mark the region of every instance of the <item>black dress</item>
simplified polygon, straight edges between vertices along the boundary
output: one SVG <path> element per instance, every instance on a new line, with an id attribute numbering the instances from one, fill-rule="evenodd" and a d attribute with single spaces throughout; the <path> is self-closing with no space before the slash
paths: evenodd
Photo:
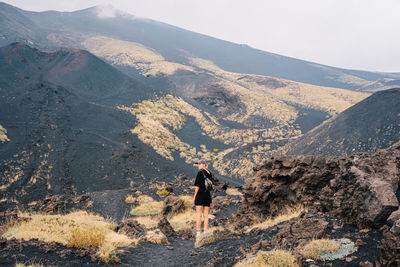
<path id="1" fill-rule="evenodd" d="M 200 170 L 197 174 L 196 178 L 195 183 L 194 185 L 199 187 L 199 189 L 196 195 L 195 200 L 195 205 L 198 206 L 207 206 L 209 207 L 212 201 L 210 192 L 205 188 L 205 180 L 204 175 L 213 181 L 213 178 L 211 172 L 208 172 L 204 170 Z"/>

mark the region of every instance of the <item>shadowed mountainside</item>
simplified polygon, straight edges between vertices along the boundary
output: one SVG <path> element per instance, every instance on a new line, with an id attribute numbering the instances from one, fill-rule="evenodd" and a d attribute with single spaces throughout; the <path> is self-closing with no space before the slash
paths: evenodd
<path id="1" fill-rule="evenodd" d="M 115 106 L 129 104 L 133 101 L 154 96 L 159 91 L 150 86 L 151 80 L 146 85 L 127 76 L 86 51 L 65 48 L 55 52 L 43 52 L 20 43 L 16 43 L 0 49 L 0 116 L 2 137 L 7 129 L 8 142 L 0 144 L 1 175 L 0 198 L 7 201 L 1 203 L 2 208 L 19 202 L 26 203 L 40 199 L 49 194 L 72 194 L 85 192 L 126 188 L 141 179 L 150 179 L 158 176 L 161 180 L 176 173 L 177 168 L 170 168 L 168 162 L 144 146 L 129 130 L 135 120 L 121 111 Z"/>
<path id="2" fill-rule="evenodd" d="M 283 150 L 290 154 L 299 155 L 303 154 L 324 155 L 333 155 L 350 154 L 354 152 L 374 152 L 380 149 L 385 148 L 400 140 L 400 88 L 396 88 L 378 92 L 374 94 L 318 126 L 297 139 L 289 143 Z"/>

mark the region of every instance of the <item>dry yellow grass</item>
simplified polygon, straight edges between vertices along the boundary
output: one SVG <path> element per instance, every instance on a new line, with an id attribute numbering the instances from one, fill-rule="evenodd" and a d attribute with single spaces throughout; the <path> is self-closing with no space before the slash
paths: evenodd
<path id="1" fill-rule="evenodd" d="M 200 234 L 200 236 L 196 238 L 196 240 L 194 246 L 196 248 L 202 247 L 218 241 L 218 237 L 213 233 L 217 230 L 221 230 L 224 228 L 220 227 L 210 227 L 206 233 L 204 233 Z"/>
<path id="2" fill-rule="evenodd" d="M 25 262 L 25 264 L 23 263 L 17 263 L 16 262 L 15 267 L 57 267 L 53 265 L 46 265 L 48 266 L 41 264 L 35 263 L 31 263 L 27 265 Z"/>
<path id="3" fill-rule="evenodd" d="M 128 247 L 136 244 L 138 240 L 131 239 L 125 235 L 119 234 L 113 231 L 115 225 L 100 216 L 90 214 L 85 211 L 77 211 L 64 215 L 49 215 L 20 213 L 19 217 L 31 219 L 10 227 L 2 236 L 8 239 L 13 238 L 28 240 L 35 238 L 47 242 L 57 242 L 69 246 L 77 247 L 90 246 L 99 247 L 103 251 L 108 250 L 111 255 L 115 249 L 121 247 Z M 102 258 L 107 261 L 110 259 Z"/>
<path id="4" fill-rule="evenodd" d="M 290 252 L 285 250 L 281 250 L 263 251 L 260 250 L 255 256 L 248 259 L 243 260 L 234 265 L 236 267 L 259 267 L 263 266 L 268 267 L 300 267 L 296 257 Z"/>
<path id="5" fill-rule="evenodd" d="M 125 199 L 125 203 L 130 204 L 134 203 L 135 202 L 135 198 L 130 194 L 128 194 Z"/>
<path id="6" fill-rule="evenodd" d="M 171 225 L 175 231 L 190 229 L 192 229 L 194 224 L 196 220 L 196 211 L 191 208 L 187 208 L 185 211 L 174 215 L 168 220 Z"/>
<path id="7" fill-rule="evenodd" d="M 7 131 L 1 124 L 0 127 L 0 141 L 1 143 L 8 142 L 11 140 L 7 137 L 6 133 L 7 135 Z"/>
<path id="8" fill-rule="evenodd" d="M 67 246 L 72 247 L 80 248 L 89 247 L 100 247 L 104 245 L 105 241 L 105 233 L 102 229 L 94 227 L 95 226 L 86 227 L 88 226 L 82 227 L 79 225 L 75 225 L 77 226 L 72 227 L 72 232 L 71 230 L 72 235 L 68 242 Z"/>
<path id="9" fill-rule="evenodd" d="M 149 196 L 144 195 L 141 195 L 135 199 L 140 204 L 131 210 L 130 214 L 134 216 L 140 216 L 157 215 L 161 213 L 163 206 L 163 202 L 161 201 L 156 201 L 152 198 Z"/>
<path id="10" fill-rule="evenodd" d="M 152 243 L 164 245 L 168 245 L 169 243 L 167 237 L 158 229 L 153 230 L 147 231 L 146 236 L 147 237 L 145 237 L 147 241 Z"/>
<path id="11" fill-rule="evenodd" d="M 135 221 L 136 219 L 140 224 L 144 225 L 147 229 L 151 229 L 156 228 L 160 219 L 160 216 L 138 216 L 140 217 L 135 217 Z"/>
<path id="12" fill-rule="evenodd" d="M 180 195 L 177 197 L 184 201 L 184 205 L 187 207 L 193 207 L 193 196 L 187 195 Z"/>
<path id="13" fill-rule="evenodd" d="M 333 240 L 327 239 L 316 239 L 311 241 L 307 244 L 301 249 L 300 253 L 304 258 L 309 259 L 318 260 L 321 258 L 321 254 L 327 252 L 334 252 L 338 250 L 339 248 L 338 244 Z"/>
<path id="14" fill-rule="evenodd" d="M 308 210 L 301 205 L 297 205 L 299 206 L 291 207 L 287 208 L 285 211 L 275 217 L 266 219 L 265 221 L 258 223 L 257 223 L 253 225 L 246 231 L 247 233 L 256 228 L 263 229 L 265 229 L 273 226 L 282 222 L 287 221 L 291 219 L 299 216 L 302 212 L 306 212 Z"/>
<path id="15" fill-rule="evenodd" d="M 240 196 L 244 195 L 238 190 L 240 189 L 236 188 L 228 187 L 226 190 L 226 194 L 229 195 L 236 196 Z"/>

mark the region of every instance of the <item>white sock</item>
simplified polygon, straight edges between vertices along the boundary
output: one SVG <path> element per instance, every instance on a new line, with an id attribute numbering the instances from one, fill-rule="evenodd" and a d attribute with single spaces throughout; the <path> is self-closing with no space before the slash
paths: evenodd
<path id="1" fill-rule="evenodd" d="M 201 229 L 197 229 L 196 232 L 196 237 L 199 237 L 201 233 Z"/>
<path id="2" fill-rule="evenodd" d="M 203 229 L 203 232 L 204 234 L 208 232 L 208 229 Z"/>

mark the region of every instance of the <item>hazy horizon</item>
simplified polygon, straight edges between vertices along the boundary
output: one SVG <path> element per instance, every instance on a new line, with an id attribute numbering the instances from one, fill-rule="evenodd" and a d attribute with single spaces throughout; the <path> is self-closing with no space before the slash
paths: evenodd
<path id="1" fill-rule="evenodd" d="M 188 30 L 236 43 L 248 45 L 254 48 L 274 53 L 317 63 L 341 68 L 385 72 L 400 72 L 400 38 L 395 34 L 400 25 L 400 21 L 396 14 L 400 7 L 400 2 L 393 0 L 382 1 L 370 0 L 365 1 L 357 0 L 351 0 L 341 3 L 329 0 L 323 2 L 316 0 L 305 0 L 299 3 L 294 0 L 285 0 L 280 2 L 252 0 L 247 2 L 235 0 L 221 0 L 217 2 L 206 0 L 201 2 L 186 0 L 150 0 L 145 2 L 134 0 L 119 0 L 115 1 L 103 0 L 75 0 L 59 2 L 55 2 L 48 0 L 40 0 L 32 2 L 24 0 L 8 0 L 4 2 L 25 10 L 36 11 L 54 10 L 61 11 L 73 11 L 99 5 L 111 5 L 118 9 L 136 16 L 155 20 L 173 25 Z M 112 10 L 104 9 L 105 16 L 112 15 Z"/>

